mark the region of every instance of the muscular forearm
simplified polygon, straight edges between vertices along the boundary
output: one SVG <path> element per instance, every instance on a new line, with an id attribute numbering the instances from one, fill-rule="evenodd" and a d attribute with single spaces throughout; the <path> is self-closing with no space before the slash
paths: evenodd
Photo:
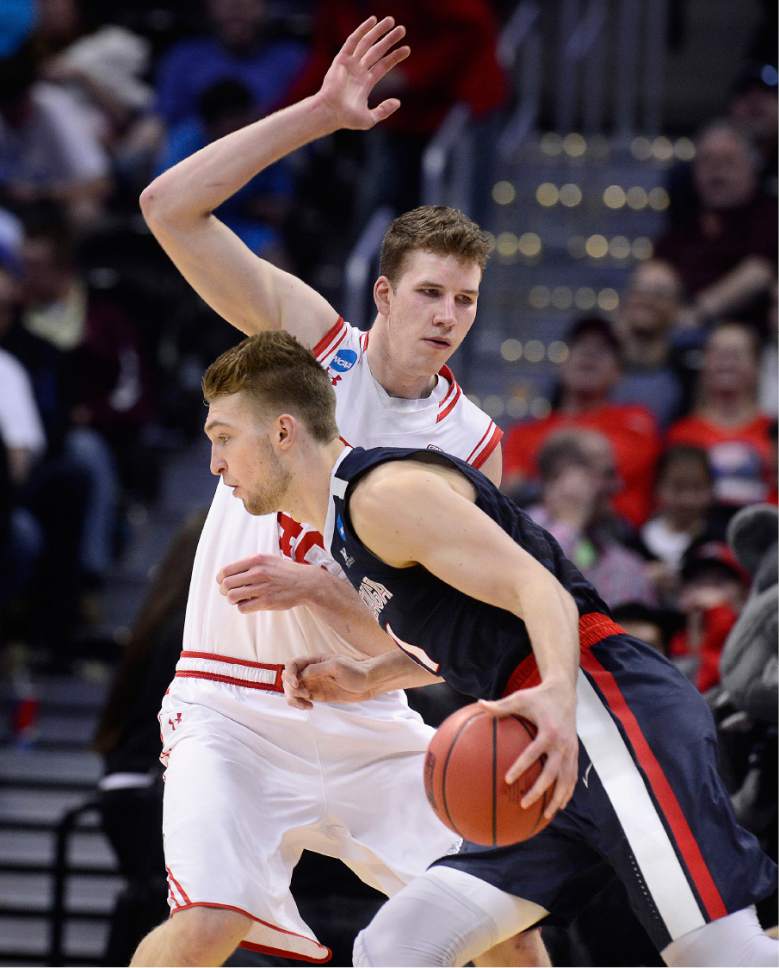
<path id="1" fill-rule="evenodd" d="M 444 680 L 425 669 L 402 652 L 397 646 L 393 651 L 371 659 L 366 660 L 367 672 L 367 681 L 372 693 L 376 694 L 397 689 L 405 689 L 419 687 L 439 683 Z"/>
<path id="2" fill-rule="evenodd" d="M 332 112 L 321 98 L 314 95 L 215 141 L 163 173 L 149 185 L 140 198 L 146 218 L 165 218 L 180 223 L 208 216 L 256 175 L 276 161 L 310 142 L 333 132 L 337 126 Z"/>
<path id="3" fill-rule="evenodd" d="M 557 680 L 575 688 L 579 663 L 578 611 L 572 597 L 551 575 L 540 573 L 535 579 L 524 582 L 518 591 L 519 605 L 518 613 L 526 625 L 542 681 Z"/>
<path id="4" fill-rule="evenodd" d="M 397 646 L 381 628 L 359 598 L 352 586 L 322 569 L 309 566 L 311 572 L 307 576 L 307 586 L 305 602 L 320 620 L 324 622 L 347 642 L 368 656 L 378 656 L 399 651 Z"/>

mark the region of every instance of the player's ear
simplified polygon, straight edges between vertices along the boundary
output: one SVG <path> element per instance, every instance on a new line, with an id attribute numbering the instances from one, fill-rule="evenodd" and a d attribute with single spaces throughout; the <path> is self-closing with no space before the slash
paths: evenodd
<path id="1" fill-rule="evenodd" d="M 392 290 L 392 286 L 389 279 L 383 275 L 378 277 L 373 288 L 374 301 L 378 312 L 386 317 L 389 313 L 390 305 L 390 294 Z"/>
<path id="2" fill-rule="evenodd" d="M 299 425 L 297 419 L 290 414 L 282 414 L 277 417 L 272 430 L 271 436 L 274 446 L 281 450 L 288 450 L 293 443 L 297 440 L 299 429 Z"/>

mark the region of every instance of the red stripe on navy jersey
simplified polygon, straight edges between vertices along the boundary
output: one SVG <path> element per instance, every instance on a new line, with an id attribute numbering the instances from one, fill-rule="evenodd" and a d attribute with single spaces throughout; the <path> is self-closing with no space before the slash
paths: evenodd
<path id="1" fill-rule="evenodd" d="M 347 327 L 345 322 L 340 315 L 336 322 L 318 342 L 311 350 L 312 354 L 316 357 L 319 362 L 335 348 L 330 346 L 340 334 L 339 343 L 345 336 L 347 331 Z"/>
<path id="2" fill-rule="evenodd" d="M 495 449 L 500 442 L 503 436 L 503 432 L 499 427 L 495 426 L 492 435 L 483 449 L 473 461 L 472 465 L 476 468 L 480 468 Z"/>
<path id="3" fill-rule="evenodd" d="M 597 659 L 590 650 L 583 650 L 581 656 L 581 667 L 592 677 L 608 708 L 620 723 L 632 747 L 637 763 L 647 779 L 655 802 L 660 808 L 690 877 L 703 904 L 709 919 L 714 920 L 727 915 L 727 910 L 679 802 L 670 783 L 644 735 L 615 678 Z"/>

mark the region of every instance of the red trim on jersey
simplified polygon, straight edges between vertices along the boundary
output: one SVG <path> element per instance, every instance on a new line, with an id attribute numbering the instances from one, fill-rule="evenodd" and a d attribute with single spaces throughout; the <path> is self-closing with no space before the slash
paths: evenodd
<path id="1" fill-rule="evenodd" d="M 281 680 L 281 673 L 284 667 L 280 666 L 275 683 L 259 683 L 211 672 L 185 670 L 176 672 L 176 677 L 204 679 L 234 685 L 242 686 L 248 688 L 283 693 L 284 689 Z"/>
<path id="2" fill-rule="evenodd" d="M 332 949 L 326 948 L 328 954 L 320 959 L 311 957 L 295 952 L 258 944 L 251 942 L 244 941 L 239 943 L 239 947 L 255 952 L 304 962 L 318 964 L 323 964 L 329 962 L 332 958 Z"/>
<path id="3" fill-rule="evenodd" d="M 178 906 L 171 912 L 171 916 L 181 911 L 199 907 L 213 908 L 232 911 L 242 915 L 278 933 L 292 937 L 299 938 L 323 949 L 328 953 L 325 957 L 318 959 L 292 951 L 267 947 L 250 942 L 241 942 L 239 946 L 260 952 L 273 953 L 297 960 L 320 964 L 329 961 L 332 957 L 332 951 L 314 939 L 288 929 L 284 929 L 272 923 L 259 918 L 244 909 L 231 905 L 215 902 L 189 902 L 185 905 Z"/>
<path id="4" fill-rule="evenodd" d="M 495 425 L 492 435 L 483 449 L 473 461 L 472 466 L 478 469 L 482 466 L 495 449 L 500 442 L 503 436 L 503 430 Z"/>
<path id="5" fill-rule="evenodd" d="M 319 362 L 325 357 L 334 351 L 346 335 L 347 331 L 347 327 L 343 317 L 339 316 L 337 321 L 311 350 L 312 354 L 316 357 Z M 340 337 L 334 345 L 333 344 L 340 333 Z"/>
<path id="6" fill-rule="evenodd" d="M 307 553 L 312 547 L 316 546 L 324 549 L 323 537 L 318 531 L 310 531 L 305 534 L 297 544 L 294 551 L 294 560 L 298 562 L 305 563 L 305 557 Z"/>
<path id="7" fill-rule="evenodd" d="M 168 877 L 168 879 L 171 883 L 178 891 L 185 903 L 189 904 L 191 902 L 189 897 L 173 874 L 170 868 L 166 866 L 166 870 Z M 175 902 L 175 897 L 171 891 L 174 900 Z"/>
<path id="8" fill-rule="evenodd" d="M 594 680 L 605 701 L 606 706 L 622 725 L 654 797 L 672 833 L 676 846 L 681 854 L 688 872 L 702 901 L 709 919 L 714 920 L 727 915 L 727 910 L 671 785 L 663 771 L 612 673 L 605 668 L 589 650 L 582 655 L 582 667 Z"/>
<path id="9" fill-rule="evenodd" d="M 440 422 L 446 418 L 456 405 L 460 398 L 462 391 L 453 374 L 449 367 L 444 365 L 439 372 L 450 384 L 449 389 L 439 405 L 439 412 L 436 419 L 436 423 Z"/>
<path id="10" fill-rule="evenodd" d="M 293 558 L 292 542 L 298 538 L 303 530 L 303 526 L 290 516 L 282 512 L 278 512 L 277 518 L 281 531 L 279 542 L 280 549 L 285 556 Z"/>
<path id="11" fill-rule="evenodd" d="M 370 332 L 366 331 L 360 335 L 359 340 L 363 352 L 367 351 L 370 336 Z"/>
<path id="12" fill-rule="evenodd" d="M 611 636 L 624 633 L 624 629 L 603 613 L 593 612 L 580 616 L 578 626 L 579 630 L 580 648 L 582 655 L 587 652 L 597 643 Z M 513 671 L 503 691 L 503 697 L 520 689 L 532 687 L 541 684 L 541 676 L 534 655 L 532 654 L 521 661 Z"/>
<path id="13" fill-rule="evenodd" d="M 256 662 L 217 654 L 185 650 L 180 653 L 181 657 L 203 659 L 211 660 L 226 663 L 246 666 L 252 668 L 265 669 L 276 672 L 280 669 L 284 668 L 283 664 L 272 664 Z"/>

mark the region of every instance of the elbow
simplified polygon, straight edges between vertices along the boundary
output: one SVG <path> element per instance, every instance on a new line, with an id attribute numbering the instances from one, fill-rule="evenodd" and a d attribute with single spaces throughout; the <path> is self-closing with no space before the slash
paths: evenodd
<path id="1" fill-rule="evenodd" d="M 159 177 L 150 183 L 142 192 L 139 198 L 139 204 L 141 212 L 147 224 L 151 227 L 154 222 L 158 220 L 164 201 L 165 192 L 159 187 Z"/>

